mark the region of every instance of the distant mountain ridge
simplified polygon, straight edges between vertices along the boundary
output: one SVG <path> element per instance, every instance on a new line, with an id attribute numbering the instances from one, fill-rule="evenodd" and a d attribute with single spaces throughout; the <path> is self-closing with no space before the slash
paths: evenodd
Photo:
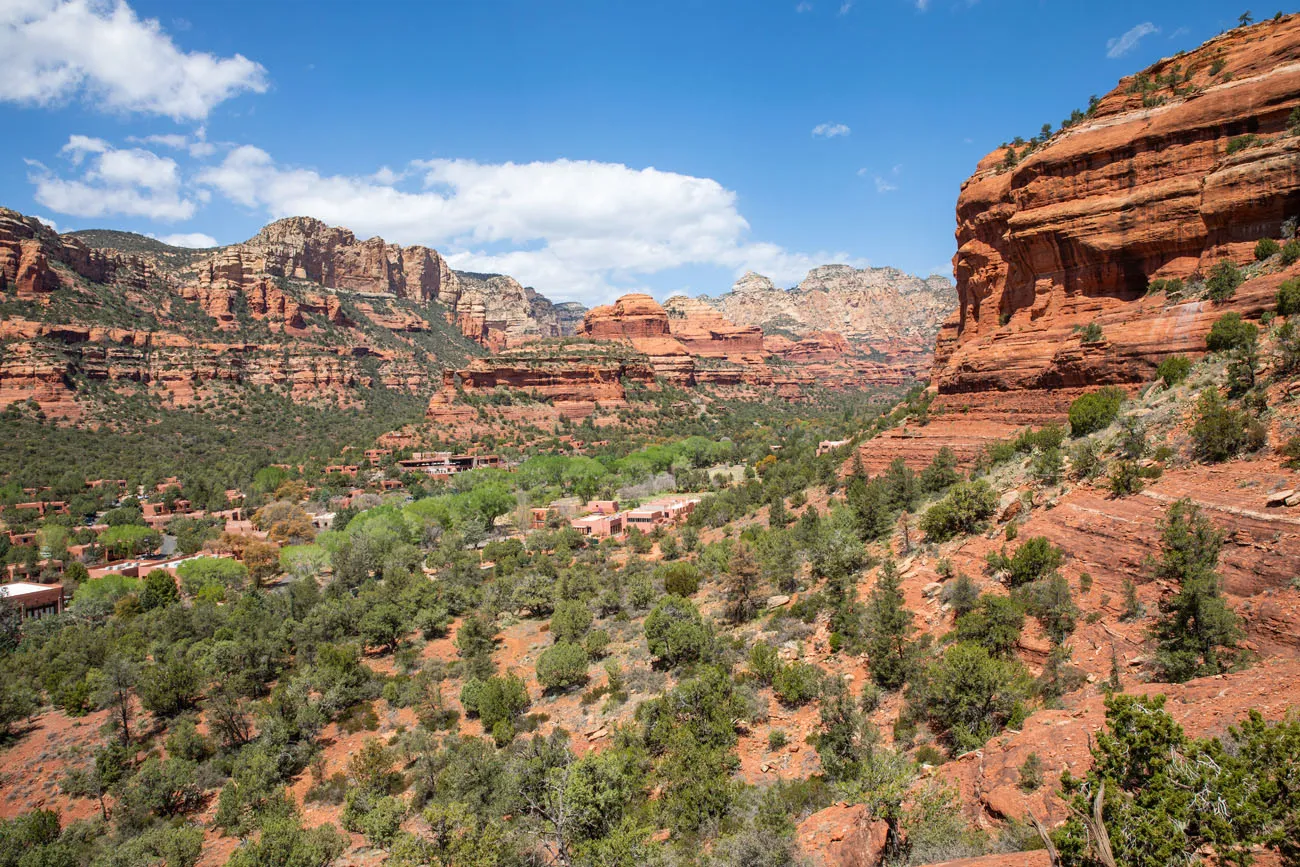
<path id="1" fill-rule="evenodd" d="M 958 307 L 954 283 L 939 274 L 923 278 L 889 267 L 855 269 L 849 265 L 829 264 L 812 269 L 802 282 L 789 289 L 779 288 L 767 277 L 750 271 L 735 282 L 729 292 L 718 297 L 703 296 L 693 299 L 715 308 L 734 324 L 759 326 L 769 333 L 787 332 L 799 336 L 832 330 L 855 343 L 871 345 L 909 343 L 932 346 L 941 324 Z M 664 304 L 671 314 L 685 303 L 671 298 Z"/>

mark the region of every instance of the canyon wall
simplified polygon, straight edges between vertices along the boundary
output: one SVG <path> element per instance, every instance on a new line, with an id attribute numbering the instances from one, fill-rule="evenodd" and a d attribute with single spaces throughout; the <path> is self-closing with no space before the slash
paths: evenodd
<path id="1" fill-rule="evenodd" d="M 929 353 L 940 323 L 957 307 L 951 281 L 937 274 L 924 279 L 893 268 L 856 268 L 833 263 L 815 268 L 796 286 L 786 291 L 778 287 L 768 278 L 750 271 L 733 284 L 731 291 L 719 297 L 692 299 L 715 309 L 733 323 L 760 327 L 767 333 L 784 332 L 795 336 L 827 331 L 838 333 L 853 343 L 888 354 L 891 347 L 913 347 Z"/>
<path id="2" fill-rule="evenodd" d="M 1300 137 L 1288 133 L 1288 117 L 1300 104 L 1300 18 L 1293 16 L 1228 33 L 1126 79 L 1097 103 L 1090 115 L 1036 148 L 1014 148 L 1014 160 L 1003 147 L 985 157 L 958 196 L 955 267 L 959 306 L 940 333 L 933 380 L 940 393 L 1077 386 L 1148 381 L 1163 356 L 1200 352 L 1210 324 L 1226 308 L 1257 316 L 1271 300 L 1268 284 L 1238 293 L 1227 306 L 1146 294 L 1150 280 L 1202 276 L 1223 258 L 1249 263 L 1257 239 L 1280 237 L 1284 220 L 1300 215 Z M 1105 339 L 1085 344 L 1082 329 L 1096 321 Z"/>
<path id="3" fill-rule="evenodd" d="M 206 285 L 218 284 L 244 291 L 266 277 L 302 280 L 325 288 L 365 294 L 381 294 L 416 302 L 437 302 L 445 308 L 445 317 L 469 338 L 494 350 L 540 337 L 554 337 L 572 334 L 582 306 L 570 304 L 556 305 L 508 276 L 454 271 L 437 251 L 418 245 L 405 247 L 376 238 L 360 241 L 347 229 L 332 227 L 309 217 L 290 217 L 269 224 L 249 241 L 219 250 L 199 267 L 199 282 Z"/>
<path id="4" fill-rule="evenodd" d="M 1254 320 L 1274 307 L 1278 284 L 1300 273 L 1300 265 L 1254 264 L 1254 246 L 1261 237 L 1281 240 L 1300 215 L 1300 139 L 1288 122 L 1300 104 L 1300 16 L 1290 16 L 1231 31 L 1125 79 L 1077 122 L 1042 141 L 1016 142 L 987 154 L 960 190 L 956 210 L 956 308 L 943 325 L 936 342 L 929 423 L 887 432 L 860 450 L 867 471 L 877 472 L 896 456 L 923 467 L 944 444 L 968 461 L 983 445 L 1029 426 L 1063 419 L 1071 399 L 1086 389 L 1109 383 L 1132 388 L 1153 380 L 1160 360 L 1175 354 L 1196 358 L 1205 353 L 1205 337 L 1215 319 L 1232 310 Z M 1216 302 L 1205 296 L 1206 277 L 1225 258 L 1242 267 L 1244 281 L 1228 299 Z M 1183 281 L 1180 289 L 1165 291 L 1169 278 Z"/>
<path id="5" fill-rule="evenodd" d="M 282 386 L 296 399 L 350 402 L 356 389 L 377 385 L 408 391 L 426 390 L 444 369 L 462 364 L 477 351 L 465 338 L 491 351 L 573 333 L 586 309 L 574 303 L 555 304 L 509 276 L 456 272 L 434 249 L 358 239 L 350 232 L 304 216 L 277 220 L 245 243 L 199 251 L 172 247 L 142 236 L 106 230 L 60 235 L 30 216 L 0 208 L 0 300 L 9 301 L 0 354 L 0 407 L 32 398 L 54 418 L 80 419 L 89 384 L 147 388 L 168 406 L 187 405 L 211 390 L 190 384 L 226 382 Z"/>

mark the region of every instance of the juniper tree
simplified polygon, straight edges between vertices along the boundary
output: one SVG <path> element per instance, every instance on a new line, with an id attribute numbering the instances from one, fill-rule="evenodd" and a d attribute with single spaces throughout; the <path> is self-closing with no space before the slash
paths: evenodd
<path id="1" fill-rule="evenodd" d="M 1220 673 L 1232 664 L 1242 631 L 1237 617 L 1225 600 L 1217 567 L 1224 534 L 1212 524 L 1190 500 L 1182 499 L 1171 505 L 1163 522 L 1160 557 L 1152 563 L 1154 578 L 1179 584 L 1178 592 L 1160 604 L 1161 616 L 1153 631 L 1159 646 L 1158 661 L 1166 676 L 1177 683 L 1197 676 Z"/>
<path id="2" fill-rule="evenodd" d="M 901 579 L 893 561 L 886 561 L 880 571 L 880 576 L 867 601 L 865 620 L 866 645 L 872 678 L 882 688 L 896 690 L 904 684 L 916 664 L 919 646 L 913 639 L 915 630 L 913 613 L 906 608 L 900 585 Z"/>

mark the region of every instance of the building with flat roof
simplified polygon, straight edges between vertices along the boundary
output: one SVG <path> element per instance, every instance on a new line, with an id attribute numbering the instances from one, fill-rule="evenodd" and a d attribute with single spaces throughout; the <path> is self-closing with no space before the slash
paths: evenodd
<path id="1" fill-rule="evenodd" d="M 410 459 L 397 461 L 402 470 L 414 472 L 422 472 L 431 476 L 443 476 L 485 467 L 498 467 L 502 465 L 498 455 L 479 455 L 453 454 L 449 452 L 415 452 Z"/>
<path id="2" fill-rule="evenodd" d="M 63 609 L 63 586 L 59 584 L 40 584 L 25 582 L 15 582 L 0 585 L 0 599 L 17 607 L 23 619 L 35 619 L 60 613 Z"/>
<path id="3" fill-rule="evenodd" d="M 595 538 L 604 538 L 618 535 L 624 531 L 624 513 L 609 515 L 594 514 L 570 520 L 570 526 L 579 531 L 583 536 Z"/>

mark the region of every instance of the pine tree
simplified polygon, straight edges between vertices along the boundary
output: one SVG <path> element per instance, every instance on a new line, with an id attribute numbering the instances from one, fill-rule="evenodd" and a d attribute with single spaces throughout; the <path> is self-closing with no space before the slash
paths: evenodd
<path id="1" fill-rule="evenodd" d="M 1179 683 L 1198 676 L 1220 673 L 1233 663 L 1236 643 L 1243 635 L 1237 616 L 1224 599 L 1221 579 L 1216 570 L 1224 534 L 1211 523 L 1190 500 L 1182 499 L 1170 506 L 1163 524 L 1160 559 L 1153 564 L 1155 578 L 1179 583 L 1179 591 L 1160 605 L 1162 615 L 1153 632 L 1159 644 L 1158 660 L 1169 680 Z"/>
<path id="2" fill-rule="evenodd" d="M 778 494 L 772 498 L 769 508 L 769 527 L 775 529 L 784 528 L 790 521 L 789 513 L 786 508 L 784 498 Z"/>
<path id="3" fill-rule="evenodd" d="M 854 523 L 860 537 L 865 540 L 879 539 L 891 531 L 893 516 L 888 485 L 880 478 L 868 481 L 863 477 L 854 476 L 850 481 L 846 489 L 846 497 L 847 503 L 854 517 Z"/>
<path id="4" fill-rule="evenodd" d="M 900 585 L 901 579 L 892 561 L 886 561 L 880 571 L 880 576 L 868 599 L 866 613 L 867 652 L 873 680 L 884 689 L 895 690 L 903 685 L 914 668 L 919 647 L 913 640 L 915 630 L 913 613 L 906 608 Z"/>
<path id="5" fill-rule="evenodd" d="M 726 595 L 726 613 L 728 620 L 734 623 L 741 623 L 751 618 L 757 610 L 757 590 L 761 574 L 761 569 L 750 547 L 744 543 L 739 543 L 735 547 L 728 563 L 728 574 L 724 583 L 724 588 Z"/>

